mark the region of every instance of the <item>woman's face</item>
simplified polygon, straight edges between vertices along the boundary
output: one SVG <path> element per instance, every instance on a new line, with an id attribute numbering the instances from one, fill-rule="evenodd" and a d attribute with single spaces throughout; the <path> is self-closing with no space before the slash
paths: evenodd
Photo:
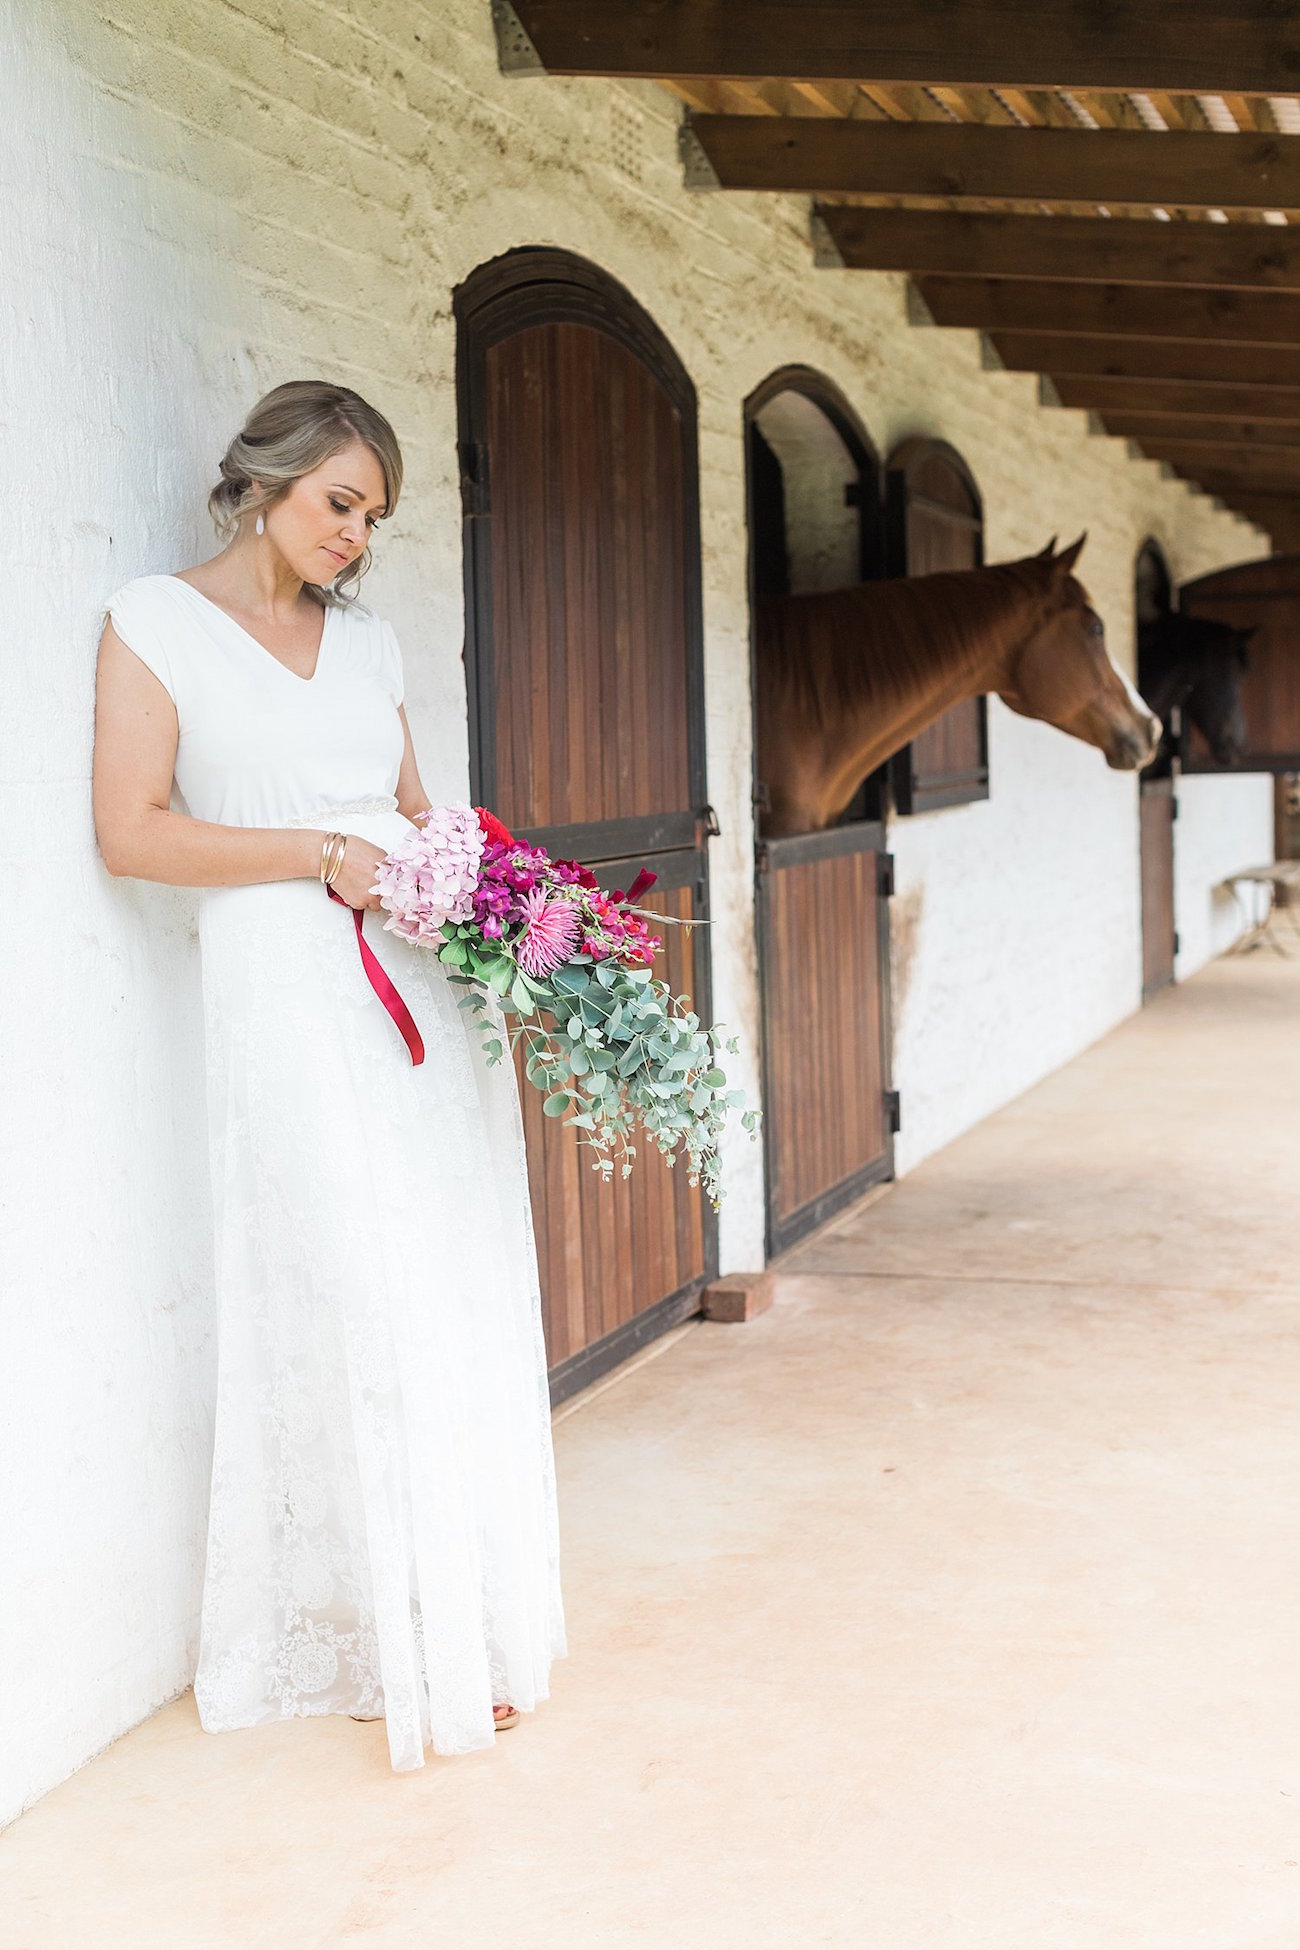
<path id="1" fill-rule="evenodd" d="M 375 523 L 387 509 L 384 475 L 375 455 L 362 441 L 355 440 L 293 483 L 265 512 L 265 533 L 302 581 L 318 585 L 328 584 L 363 553 Z"/>

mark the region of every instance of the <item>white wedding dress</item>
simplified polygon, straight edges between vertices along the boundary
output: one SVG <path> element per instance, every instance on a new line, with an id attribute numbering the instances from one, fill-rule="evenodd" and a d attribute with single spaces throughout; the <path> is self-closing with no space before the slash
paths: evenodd
<path id="1" fill-rule="evenodd" d="M 418 1069 L 362 971 L 351 913 L 312 879 L 203 891 L 200 916 L 219 1326 L 215 1443 L 196 1698 L 205 1729 L 233 1729 L 294 1715 L 384 1713 L 393 1768 L 492 1744 L 494 1701 L 529 1709 L 547 1695 L 550 1662 L 565 1652 L 546 1365 L 519 1104 L 509 1062 L 488 1068 L 474 1027 L 434 954 L 403 944 L 369 912 L 364 933 L 414 1015 L 427 1053 Z M 234 826 L 339 828 L 387 848 L 410 829 L 393 798 L 402 751 L 400 654 L 391 627 L 360 606 L 329 608 L 314 676 L 297 677 L 210 600 L 176 577 L 151 575 L 126 584 L 109 606 L 116 631 L 168 689 L 180 717 L 175 786 L 192 816 Z"/>

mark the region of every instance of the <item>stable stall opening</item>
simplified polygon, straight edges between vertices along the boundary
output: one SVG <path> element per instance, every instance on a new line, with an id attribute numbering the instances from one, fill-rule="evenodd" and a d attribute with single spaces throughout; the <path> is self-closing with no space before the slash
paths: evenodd
<path id="1" fill-rule="evenodd" d="M 763 1018 L 764 1129 L 768 1254 L 778 1253 L 893 1169 L 893 1121 L 887 1083 L 889 1025 L 887 897 L 890 879 L 879 800 L 867 781 L 834 828 L 806 835 L 758 840 L 756 898 Z M 769 598 L 829 591 L 857 584 L 881 572 L 879 468 L 871 444 L 839 392 L 816 372 L 794 367 L 774 374 L 746 403 L 751 610 Z M 755 803 L 760 835 L 766 798 L 762 779 L 755 777 Z"/>
<path id="2" fill-rule="evenodd" d="M 884 530 L 886 571 L 891 576 L 916 576 L 982 566 L 984 558 L 982 502 L 975 480 L 960 454 L 944 440 L 910 437 L 891 453 L 886 473 Z M 987 799 L 990 790 L 986 697 L 960 699 L 887 762 L 894 807 L 906 815 Z"/>

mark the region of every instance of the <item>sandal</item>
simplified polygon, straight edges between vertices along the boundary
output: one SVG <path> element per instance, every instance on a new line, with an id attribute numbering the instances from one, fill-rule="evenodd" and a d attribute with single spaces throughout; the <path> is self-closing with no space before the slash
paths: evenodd
<path id="1" fill-rule="evenodd" d="M 520 1718 L 519 1710 L 511 1706 L 507 1705 L 503 1707 L 494 1707 L 494 1727 L 497 1731 L 515 1726 Z"/>

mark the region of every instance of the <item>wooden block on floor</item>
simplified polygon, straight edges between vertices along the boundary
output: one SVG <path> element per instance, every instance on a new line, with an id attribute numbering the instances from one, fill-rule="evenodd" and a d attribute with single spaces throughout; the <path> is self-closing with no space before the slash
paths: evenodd
<path id="1" fill-rule="evenodd" d="M 752 1320 L 773 1305 L 773 1281 L 770 1272 L 733 1274 L 718 1279 L 705 1289 L 703 1296 L 703 1312 L 706 1319 L 728 1323 L 737 1323 Z"/>

